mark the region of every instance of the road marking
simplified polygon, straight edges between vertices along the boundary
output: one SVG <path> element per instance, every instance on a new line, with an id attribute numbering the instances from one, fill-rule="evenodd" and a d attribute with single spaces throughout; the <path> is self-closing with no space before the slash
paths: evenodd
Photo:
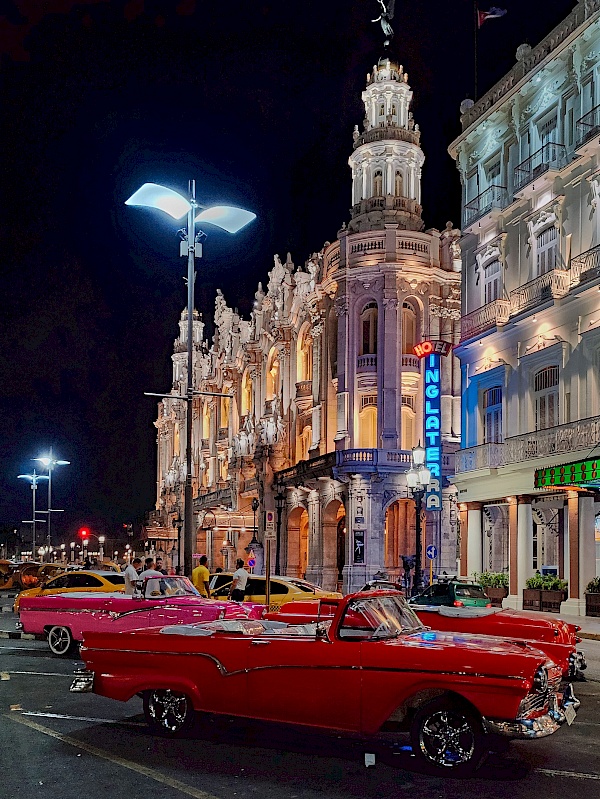
<path id="1" fill-rule="evenodd" d="M 63 734 L 24 718 L 20 715 L 5 715 L 5 717 L 30 728 L 95 756 L 126 768 L 162 784 L 173 788 L 195 799 L 219 799 L 213 795 L 188 785 L 178 780 L 166 776 L 155 770 L 114 755 L 96 747 Z"/>
<path id="2" fill-rule="evenodd" d="M 117 719 L 112 719 L 89 717 L 81 717 L 73 715 L 63 714 L 46 713 L 39 711 L 24 711 L 22 715 L 27 716 L 61 719 L 84 721 L 96 723 L 107 723 L 116 724 L 139 727 L 146 727 L 145 723 L 141 722 L 136 722 L 124 721 Z"/>
<path id="3" fill-rule="evenodd" d="M 535 769 L 535 772 L 541 774 L 548 776 L 568 777 L 578 779 L 586 779 L 600 781 L 600 775 L 591 773 L 574 772 L 550 769 Z"/>

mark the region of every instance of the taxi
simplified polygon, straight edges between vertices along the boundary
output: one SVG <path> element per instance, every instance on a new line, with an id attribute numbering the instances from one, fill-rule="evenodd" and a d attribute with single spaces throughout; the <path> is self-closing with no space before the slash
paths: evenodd
<path id="1" fill-rule="evenodd" d="M 342 598 L 342 593 L 326 591 L 320 587 L 300 578 L 281 576 L 271 576 L 270 583 L 270 599 L 269 610 L 273 612 L 278 610 L 284 603 L 327 598 Z M 246 587 L 244 601 L 255 603 L 266 604 L 266 580 L 265 576 L 251 574 Z M 233 572 L 222 572 L 210 575 L 209 586 L 212 598 L 225 599 L 228 595 L 232 584 Z"/>
<path id="2" fill-rule="evenodd" d="M 58 594 L 76 592 L 104 592 L 111 593 L 117 591 L 125 591 L 125 580 L 123 574 L 111 571 L 91 570 L 79 570 L 81 571 L 64 573 L 49 580 L 41 586 L 21 591 L 16 598 L 13 609 L 15 613 L 19 612 L 20 601 L 25 597 L 40 596 L 48 596 Z"/>

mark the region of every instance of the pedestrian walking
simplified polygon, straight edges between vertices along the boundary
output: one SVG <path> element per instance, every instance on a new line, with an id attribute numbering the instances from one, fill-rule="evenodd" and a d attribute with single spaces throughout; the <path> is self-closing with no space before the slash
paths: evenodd
<path id="1" fill-rule="evenodd" d="M 229 594 L 229 598 L 234 601 L 241 602 L 244 600 L 245 592 L 250 574 L 244 569 L 244 560 L 240 558 L 236 560 L 236 566 L 237 568 L 233 575 L 233 578 Z"/>
<path id="2" fill-rule="evenodd" d="M 192 581 L 194 585 L 203 597 L 208 598 L 210 597 L 210 591 L 209 587 L 210 575 L 207 565 L 208 559 L 206 555 L 203 555 L 200 559 L 199 564 L 192 572 Z"/>

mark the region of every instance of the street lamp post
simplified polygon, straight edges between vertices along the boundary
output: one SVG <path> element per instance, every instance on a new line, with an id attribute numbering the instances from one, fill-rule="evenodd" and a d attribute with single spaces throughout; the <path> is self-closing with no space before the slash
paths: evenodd
<path id="1" fill-rule="evenodd" d="M 280 490 L 274 497 L 276 508 L 276 555 L 275 572 L 278 576 L 280 573 L 280 555 L 281 533 L 281 527 L 282 513 L 286 503 L 286 495 Z"/>
<path id="2" fill-rule="evenodd" d="M 431 478 L 430 471 L 425 465 L 425 450 L 420 444 L 412 449 L 412 458 L 411 467 L 406 473 L 407 485 L 411 490 L 415 503 L 416 518 L 415 523 L 415 574 L 411 593 L 413 596 L 421 592 L 422 588 L 422 502 Z"/>
<path id="3" fill-rule="evenodd" d="M 75 542 L 70 542 L 70 548 L 71 554 L 70 559 L 71 563 L 74 563 L 75 549 Z"/>
<path id="4" fill-rule="evenodd" d="M 191 575 L 193 563 L 194 538 L 192 480 L 192 432 L 193 410 L 192 404 L 194 396 L 210 392 L 194 392 L 193 377 L 193 327 L 195 272 L 195 259 L 202 256 L 202 239 L 207 236 L 201 231 L 196 234 L 195 225 L 197 221 L 215 225 L 231 233 L 235 233 L 254 219 L 256 215 L 245 210 L 228 206 L 214 206 L 197 212 L 201 207 L 196 200 L 195 180 L 190 180 L 189 185 L 189 199 L 170 189 L 153 183 L 146 183 L 126 201 L 127 205 L 148 207 L 161 210 L 177 220 L 182 219 L 187 215 L 187 231 L 182 231 L 183 239 L 180 245 L 180 255 L 188 257 L 187 288 L 187 388 L 185 397 L 181 397 L 186 403 L 186 477 L 184 493 L 184 574 Z"/>
<path id="5" fill-rule="evenodd" d="M 46 541 L 47 551 L 51 550 L 51 520 L 52 512 L 62 512 L 62 510 L 52 508 L 52 474 L 55 467 L 63 465 L 69 465 L 70 461 L 54 459 L 53 455 L 53 451 L 51 446 L 49 456 L 43 456 L 32 459 L 43 464 L 48 469 L 48 489 L 47 532 Z"/>
<path id="6" fill-rule="evenodd" d="M 98 537 L 99 547 L 99 558 L 101 563 L 103 563 L 104 555 L 104 548 L 105 536 L 102 535 Z"/>
<path id="7" fill-rule="evenodd" d="M 32 558 L 35 558 L 36 546 L 36 524 L 39 522 L 46 523 L 42 520 L 36 519 L 36 494 L 38 482 L 41 480 L 49 480 L 49 477 L 44 475 L 38 475 L 34 469 L 32 474 L 24 474 L 18 475 L 18 479 L 26 479 L 31 482 L 32 498 L 32 518 L 31 522 L 32 526 Z"/>

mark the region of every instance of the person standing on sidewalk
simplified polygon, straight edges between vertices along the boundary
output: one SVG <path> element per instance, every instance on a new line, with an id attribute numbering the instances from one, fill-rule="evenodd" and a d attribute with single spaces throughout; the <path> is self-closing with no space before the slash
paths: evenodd
<path id="1" fill-rule="evenodd" d="M 232 601 L 243 602 L 246 588 L 250 576 L 244 567 L 244 560 L 240 558 L 236 560 L 236 571 L 234 572 L 229 597 Z"/>
<path id="2" fill-rule="evenodd" d="M 133 595 L 136 587 L 136 584 L 139 578 L 139 569 L 141 569 L 142 562 L 140 558 L 136 557 L 127 567 L 124 572 L 125 586 L 125 595 Z"/>
<path id="3" fill-rule="evenodd" d="M 210 591 L 209 587 L 210 575 L 207 565 L 208 560 L 206 555 L 203 555 L 200 559 L 199 564 L 192 572 L 192 583 L 204 598 L 210 598 Z"/>

